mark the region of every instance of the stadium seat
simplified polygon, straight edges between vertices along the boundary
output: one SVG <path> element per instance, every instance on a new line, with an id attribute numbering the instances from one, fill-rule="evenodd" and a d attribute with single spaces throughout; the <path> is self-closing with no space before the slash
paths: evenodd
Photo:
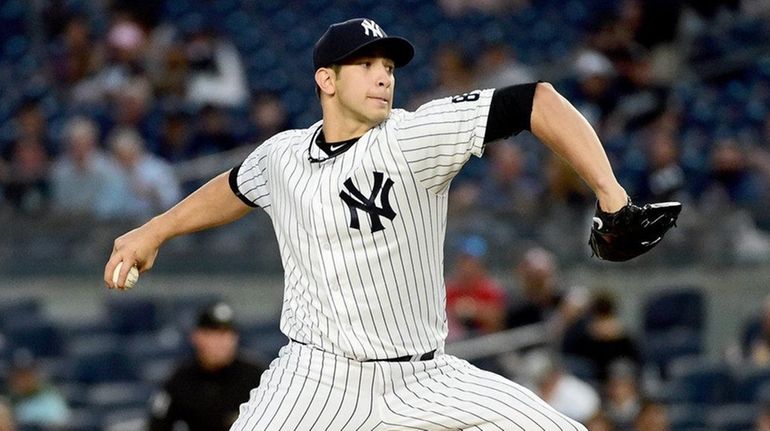
<path id="1" fill-rule="evenodd" d="M 222 296 L 217 294 L 186 294 L 181 296 L 168 299 L 159 302 L 161 315 L 164 322 L 173 326 L 186 330 L 193 327 L 198 313 L 205 306 L 223 300 Z"/>
<path id="2" fill-rule="evenodd" d="M 154 389 L 148 384 L 137 382 L 131 382 L 119 381 L 90 385 L 87 390 L 87 401 L 90 409 L 101 412 L 104 415 L 119 411 L 147 408 L 148 402 Z"/>
<path id="3" fill-rule="evenodd" d="M 706 417 L 707 427 L 712 430 L 719 431 L 745 431 L 754 429 L 754 423 L 757 411 L 756 407 L 750 404 L 731 404 L 729 405 L 716 406 L 706 412 Z"/>
<path id="4" fill-rule="evenodd" d="M 151 359 L 174 359 L 179 358 L 188 352 L 186 340 L 185 336 L 179 330 L 172 328 L 168 328 L 153 333 L 133 335 L 124 340 L 123 349 L 125 353 L 134 363 L 139 364 Z"/>
<path id="5" fill-rule="evenodd" d="M 179 360 L 175 359 L 147 359 L 138 366 L 137 375 L 140 380 L 146 383 L 158 386 L 170 378 L 172 374 L 179 364 Z"/>
<path id="6" fill-rule="evenodd" d="M 770 385 L 770 368 L 764 367 L 756 367 L 750 366 L 737 370 L 733 377 L 734 383 L 734 401 L 740 403 L 752 403 L 758 401 L 762 391 L 766 385 Z"/>
<path id="7" fill-rule="evenodd" d="M 98 336 L 73 341 L 68 345 L 67 354 L 71 370 L 71 380 L 76 383 L 93 384 L 115 381 L 124 381 L 137 380 L 137 371 L 124 352 L 120 337 L 114 336 Z"/>
<path id="8" fill-rule="evenodd" d="M 706 420 L 704 416 L 704 411 L 702 407 L 688 404 L 672 404 L 668 409 L 668 414 L 671 431 L 680 431 L 698 429 L 702 429 L 706 427 Z"/>
<path id="9" fill-rule="evenodd" d="M 10 351 L 22 348 L 28 350 L 36 357 L 54 357 L 62 354 L 64 350 L 64 345 L 63 338 L 58 325 L 44 318 L 34 316 L 21 318 L 7 323 L 5 329 Z"/>
<path id="10" fill-rule="evenodd" d="M 156 302 L 157 300 L 153 298 L 144 297 L 120 298 L 111 297 L 106 302 L 106 314 L 113 332 L 120 335 L 129 335 L 139 333 L 145 333 L 154 331 L 158 329 L 160 325 Z"/>
<path id="11" fill-rule="evenodd" d="M 705 308 L 705 294 L 701 287 L 693 286 L 670 286 L 648 297 L 643 306 L 643 328 L 646 335 L 674 330 L 684 329 L 692 331 L 696 334 L 700 334 L 704 327 L 706 315 Z"/>
<path id="12" fill-rule="evenodd" d="M 141 408 L 132 409 L 119 411 L 106 415 L 105 416 L 102 422 L 102 431 L 144 431 L 148 429 L 146 409 Z"/>
<path id="13" fill-rule="evenodd" d="M 4 300 L 0 306 L 0 333 L 7 323 L 11 323 L 20 319 L 27 319 L 35 317 L 40 317 L 42 308 L 40 299 L 35 297 L 23 298 Z"/>
<path id="14" fill-rule="evenodd" d="M 262 359 L 271 360 L 276 357 L 280 348 L 289 343 L 287 338 L 280 330 L 278 317 L 269 321 L 249 323 L 241 326 L 241 342 L 245 349 L 259 354 Z"/>
<path id="15" fill-rule="evenodd" d="M 673 360 L 670 365 L 668 374 L 670 379 L 682 385 L 686 392 L 687 402 L 694 404 L 702 404 L 715 405 L 729 401 L 731 386 L 731 376 L 729 368 L 724 362 L 711 360 L 701 357 L 687 357 Z"/>
<path id="16" fill-rule="evenodd" d="M 648 335 L 642 340 L 642 355 L 645 363 L 657 368 L 661 376 L 665 377 L 668 372 L 668 366 L 674 359 L 693 356 L 700 356 L 703 352 L 703 347 L 700 334 L 689 330 L 673 330 L 667 332 Z"/>
<path id="17" fill-rule="evenodd" d="M 102 416 L 88 408 L 72 408 L 70 419 L 66 425 L 57 429 L 57 431 L 102 431 Z"/>

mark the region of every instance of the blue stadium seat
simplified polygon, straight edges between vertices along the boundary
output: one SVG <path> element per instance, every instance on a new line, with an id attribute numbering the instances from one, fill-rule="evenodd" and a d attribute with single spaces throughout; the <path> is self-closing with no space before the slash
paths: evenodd
<path id="1" fill-rule="evenodd" d="M 10 351 L 22 348 L 29 350 L 36 357 L 54 357 L 62 354 L 64 350 L 64 341 L 58 325 L 44 318 L 33 316 L 20 319 L 7 323 L 4 331 L 8 340 Z"/>
<path id="2" fill-rule="evenodd" d="M 138 367 L 137 374 L 138 377 L 141 381 L 158 386 L 162 385 L 172 374 L 179 364 L 179 359 L 169 359 L 163 358 L 161 359 L 147 359 Z"/>
<path id="3" fill-rule="evenodd" d="M 693 331 L 682 329 L 648 335 L 642 340 L 642 355 L 645 363 L 657 367 L 660 373 L 665 376 L 668 371 L 668 366 L 671 361 L 679 358 L 691 356 L 700 356 L 703 352 L 703 347 L 700 334 Z"/>
<path id="4" fill-rule="evenodd" d="M 572 356 L 566 356 L 561 359 L 562 366 L 571 374 L 585 381 L 592 382 L 597 381 L 598 375 L 598 371 L 595 363 L 588 359 L 582 357 Z"/>
<path id="5" fill-rule="evenodd" d="M 703 329 L 706 316 L 705 305 L 705 295 L 703 289 L 697 286 L 669 286 L 649 296 L 643 305 L 643 328 L 646 335 L 678 329 L 687 329 L 699 335 Z"/>
<path id="6" fill-rule="evenodd" d="M 119 381 L 115 382 L 101 383 L 89 386 L 87 390 L 87 400 L 89 408 L 93 410 L 98 411 L 105 415 L 113 412 L 126 410 L 146 408 L 149 400 L 154 389 L 151 385 L 140 382 L 123 382 Z"/>
<path id="7" fill-rule="evenodd" d="M 123 349 L 126 355 L 135 363 L 140 364 L 147 360 L 156 359 L 177 359 L 189 352 L 186 341 L 186 334 L 181 333 L 178 329 L 172 328 L 169 328 L 152 333 L 135 335 L 124 340 Z"/>
<path id="8" fill-rule="evenodd" d="M 693 404 L 701 404 L 716 405 L 729 401 L 731 389 L 731 374 L 728 366 L 724 362 L 711 360 L 701 357 L 688 357 L 673 360 L 669 367 L 669 378 L 674 381 L 679 382 L 686 391 L 687 397 L 686 401 Z"/>
<path id="9" fill-rule="evenodd" d="M 258 353 L 264 360 L 271 360 L 276 357 L 280 348 L 288 343 L 287 337 L 280 331 L 278 318 L 273 320 L 262 322 L 257 322 L 246 324 L 241 326 L 241 343 L 245 349 Z"/>
<path id="10" fill-rule="evenodd" d="M 56 429 L 59 431 L 102 431 L 102 419 L 101 415 L 89 408 L 76 408 L 71 410 L 71 415 L 70 419 L 66 425 Z"/>
<path id="11" fill-rule="evenodd" d="M 88 385 L 83 384 L 70 381 L 58 383 L 57 388 L 67 401 L 70 408 L 74 410 L 88 407 Z"/>
<path id="12" fill-rule="evenodd" d="M 75 381 L 87 384 L 92 384 L 121 381 L 138 380 L 138 375 L 133 365 L 121 350 L 106 350 L 99 352 L 95 352 L 83 355 L 74 359 L 74 364 L 73 377 Z"/>
<path id="13" fill-rule="evenodd" d="M 114 335 L 107 336 L 95 336 L 74 340 L 69 343 L 66 357 L 70 363 L 72 383 L 93 384 L 114 381 L 129 381 L 138 379 L 137 371 L 124 351 L 121 338 Z"/>
<path id="14" fill-rule="evenodd" d="M 762 389 L 770 384 L 770 368 L 764 367 L 745 367 L 736 371 L 733 377 L 734 383 L 734 401 L 740 403 L 751 403 L 759 401 Z"/>
<path id="15" fill-rule="evenodd" d="M 706 412 L 707 424 L 709 429 L 717 431 L 745 431 L 754 429 L 754 423 L 757 412 L 756 407 L 750 404 L 732 404 L 726 405 L 716 406 Z"/>
<path id="16" fill-rule="evenodd" d="M 36 297 L 28 297 L 23 298 L 4 300 L 0 307 L 0 330 L 1 332 L 7 322 L 13 322 L 22 319 L 26 319 L 36 317 L 42 317 L 42 309 L 41 300 Z"/>
<path id="17" fill-rule="evenodd" d="M 145 297 L 118 298 L 116 297 L 110 297 L 106 302 L 106 312 L 112 331 L 117 334 L 126 335 L 151 332 L 157 330 L 160 325 L 156 301 L 156 299 Z"/>
<path id="18" fill-rule="evenodd" d="M 198 313 L 204 306 L 221 301 L 224 298 L 218 294 L 213 294 L 204 293 L 200 294 L 187 294 L 165 300 L 159 302 L 161 318 L 166 323 L 186 330 L 193 327 Z"/>
<path id="19" fill-rule="evenodd" d="M 134 408 L 113 412 L 104 416 L 102 422 L 102 429 L 107 430 L 133 430 L 135 431 L 147 429 L 147 408 Z"/>
<path id="20" fill-rule="evenodd" d="M 702 429 L 706 427 L 706 420 L 703 407 L 689 404 L 674 404 L 669 406 L 668 411 L 668 415 L 671 431 Z"/>

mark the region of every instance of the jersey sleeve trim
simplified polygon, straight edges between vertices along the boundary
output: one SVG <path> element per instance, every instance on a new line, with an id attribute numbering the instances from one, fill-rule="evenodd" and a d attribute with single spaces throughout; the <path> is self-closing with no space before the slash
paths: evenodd
<path id="1" fill-rule="evenodd" d="M 237 176 L 242 164 L 239 164 L 230 170 L 228 178 L 229 185 L 234 194 L 242 201 L 248 206 L 256 208 L 258 205 L 253 202 L 240 192 L 237 181 Z"/>

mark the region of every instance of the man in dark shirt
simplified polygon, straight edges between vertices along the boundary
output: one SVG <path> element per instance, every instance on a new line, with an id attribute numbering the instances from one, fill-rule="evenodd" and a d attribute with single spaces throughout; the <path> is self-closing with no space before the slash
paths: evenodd
<path id="1" fill-rule="evenodd" d="M 195 359 L 180 366 L 166 383 L 163 389 L 153 397 L 149 431 L 170 431 L 181 423 L 190 431 L 227 431 L 237 417 L 240 405 L 248 400 L 250 390 L 258 386 L 264 367 L 247 361 L 239 357 L 238 352 L 239 337 L 234 324 L 232 307 L 220 302 L 204 309 L 198 317 L 197 323 L 189 338 L 195 351 Z"/>

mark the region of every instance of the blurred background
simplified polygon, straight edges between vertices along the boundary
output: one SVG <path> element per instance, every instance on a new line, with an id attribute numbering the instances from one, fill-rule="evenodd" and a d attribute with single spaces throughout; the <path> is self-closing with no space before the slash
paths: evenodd
<path id="1" fill-rule="evenodd" d="M 243 350 L 267 363 L 286 341 L 276 329 L 283 295 L 280 259 L 269 219 L 260 210 L 232 225 L 170 241 L 161 252 L 155 268 L 129 293 L 108 292 L 102 285 L 103 268 L 115 237 L 166 209 L 213 176 L 239 163 L 254 147 L 279 130 L 307 127 L 321 117 L 312 76 L 312 45 L 330 23 L 361 16 L 373 18 L 390 34 L 409 38 L 418 49 L 411 64 L 397 73 L 396 106 L 411 109 L 431 99 L 473 90 L 541 80 L 550 81 L 596 128 L 619 178 L 636 203 L 676 199 L 686 204 L 678 225 L 653 252 L 622 265 L 593 260 L 586 239 L 595 201 L 585 184 L 528 133 L 488 145 L 483 158 L 471 160 L 452 184 L 446 246 L 450 351 L 530 386 L 558 409 L 589 424 L 590 430 L 770 430 L 770 69 L 770 3 L 766 0 L 338 0 L 175 0 L 140 2 L 113 0 L 1 0 L 0 5 L 0 398 L 13 410 L 24 397 L 10 383 L 20 363 L 33 364 L 42 382 L 56 390 L 65 406 L 57 420 L 16 418 L 20 429 L 112 430 L 144 429 L 149 412 L 148 398 L 191 351 L 186 336 L 199 306 L 218 298 L 231 302 L 241 323 Z"/>

